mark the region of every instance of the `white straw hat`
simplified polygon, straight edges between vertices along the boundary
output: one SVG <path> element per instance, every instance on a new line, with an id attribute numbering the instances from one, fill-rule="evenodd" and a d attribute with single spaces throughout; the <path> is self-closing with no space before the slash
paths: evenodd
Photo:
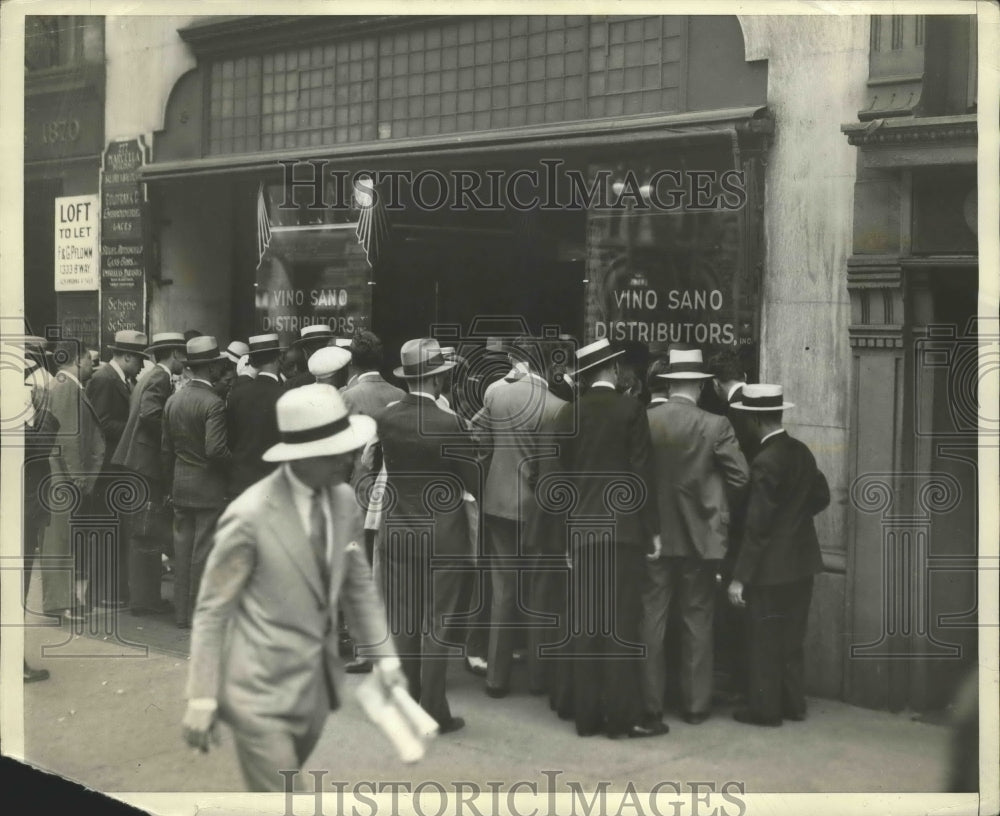
<path id="1" fill-rule="evenodd" d="M 793 408 L 795 404 L 783 401 L 783 390 L 781 385 L 773 384 L 748 384 L 743 386 L 742 399 L 730 404 L 730 408 L 747 411 L 775 411 Z"/>
<path id="2" fill-rule="evenodd" d="M 276 404 L 277 421 L 281 442 L 266 450 L 262 458 L 269 463 L 343 454 L 360 448 L 374 437 L 376 430 L 376 421 L 365 415 L 350 415 L 337 389 L 327 384 L 317 383 L 293 389 L 280 397 Z"/>

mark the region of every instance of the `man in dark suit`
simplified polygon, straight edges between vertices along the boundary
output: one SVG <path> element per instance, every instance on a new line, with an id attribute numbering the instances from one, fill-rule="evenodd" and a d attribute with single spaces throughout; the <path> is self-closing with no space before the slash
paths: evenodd
<path id="1" fill-rule="evenodd" d="M 278 335 L 272 333 L 249 337 L 249 356 L 251 365 L 258 371 L 257 375 L 247 386 L 231 391 L 226 410 L 229 447 L 232 455 L 228 495 L 230 499 L 237 497 L 249 486 L 270 473 L 276 467 L 262 459 L 263 453 L 277 442 L 279 434 L 277 426 L 275 405 L 284 391 L 278 377 L 281 353 L 285 350 L 280 344 Z"/>
<path id="2" fill-rule="evenodd" d="M 64 620 L 81 621 L 87 590 L 89 564 L 84 552 L 78 549 L 80 541 L 72 541 L 71 521 L 76 512 L 83 516 L 96 488 L 97 480 L 105 459 L 105 443 L 98 416 L 86 396 L 83 384 L 90 380 L 93 364 L 89 349 L 83 342 L 67 339 L 57 343 L 54 354 L 59 369 L 48 389 L 46 404 L 58 429 L 50 459 L 50 469 L 52 476 L 52 496 L 59 495 L 60 483 L 67 486 L 69 495 L 80 501 L 60 502 L 61 508 L 50 507 L 50 520 L 44 534 L 42 553 L 52 563 L 72 559 L 72 567 L 67 569 L 42 570 L 43 606 L 45 612 L 61 614 Z"/>
<path id="3" fill-rule="evenodd" d="M 385 693 L 405 682 L 391 640 L 386 637 L 386 616 L 361 549 L 361 511 L 346 480 L 355 450 L 373 435 L 376 424 L 368 417 L 349 415 L 334 387 L 316 383 L 283 395 L 276 404 L 279 442 L 264 454 L 278 468 L 242 493 L 221 516 L 194 615 L 184 732 L 188 744 L 207 752 L 217 717 L 231 726 L 239 764 L 247 787 L 253 791 L 299 790 L 302 779 L 297 773 L 291 780 L 283 773 L 301 768 L 317 743 L 330 711 L 339 707 L 338 683 L 339 665 L 332 614 L 340 603 L 354 630 L 380 660 L 376 672 Z"/>
<path id="4" fill-rule="evenodd" d="M 160 599 L 161 553 L 169 547 L 165 539 L 170 536 L 169 512 L 164 505 L 165 490 L 163 485 L 160 452 L 164 406 L 172 391 L 172 377 L 180 374 L 183 369 L 186 344 L 180 332 L 165 332 L 153 335 L 152 343 L 146 351 L 154 357 L 156 365 L 141 374 L 131 395 L 129 415 L 122 436 L 112 456 L 112 464 L 141 476 L 146 482 L 149 492 L 147 505 L 138 512 L 122 518 L 122 532 L 129 551 L 128 564 L 129 599 L 133 615 L 169 611 L 170 607 Z"/>
<path id="5" fill-rule="evenodd" d="M 650 433 L 645 410 L 636 398 L 616 392 L 617 372 L 616 358 L 624 352 L 613 350 L 605 338 L 580 348 L 576 353 L 583 392 L 575 404 L 563 405 L 557 416 L 557 429 L 568 437 L 560 443 L 562 470 L 568 474 L 575 502 L 569 519 L 588 519 L 586 526 L 577 523 L 568 549 L 573 573 L 573 591 L 590 600 L 582 606 L 583 621 L 573 622 L 581 632 L 573 637 L 574 711 L 577 731 L 582 737 L 604 732 L 611 738 L 652 736 L 668 732 L 667 726 L 659 721 L 643 722 L 639 698 L 642 649 L 639 635 L 640 599 L 647 557 L 658 553 L 661 547 L 657 514 L 655 473 L 652 467 Z M 610 631 L 602 621 L 611 621 Z"/>
<path id="6" fill-rule="evenodd" d="M 104 515 L 112 510 L 107 501 L 107 492 L 114 467 L 111 461 L 123 434 L 129 415 L 130 396 L 133 386 L 146 358 L 147 336 L 140 332 L 124 330 L 116 332 L 114 343 L 109 346 L 112 356 L 110 361 L 96 370 L 87 385 L 87 396 L 98 416 L 106 442 L 105 459 L 102 475 L 94 494 L 95 512 Z M 113 608 L 123 608 L 128 605 L 128 546 L 124 536 L 125 523 L 120 526 L 118 536 L 112 541 L 102 545 L 96 550 L 89 589 L 91 601 L 98 605 Z"/>
<path id="7" fill-rule="evenodd" d="M 201 577 L 211 546 L 214 526 L 226 502 L 228 475 L 231 454 L 227 441 L 225 404 L 212 388 L 223 372 L 224 359 L 213 336 L 198 336 L 186 343 L 187 366 L 193 374 L 189 384 L 169 398 L 164 409 L 161 446 L 165 485 L 169 491 L 174 513 L 174 538 L 175 568 L 174 593 L 175 619 L 179 628 L 190 628 L 191 616 Z"/>
<path id="8" fill-rule="evenodd" d="M 683 625 L 679 674 L 683 719 L 690 724 L 699 724 L 709 717 L 712 696 L 714 596 L 718 567 L 728 548 L 729 506 L 747 487 L 748 469 L 728 419 L 697 408 L 700 392 L 711 376 L 703 368 L 701 350 L 671 349 L 667 371 L 659 376 L 670 383 L 670 399 L 648 409 L 656 478 L 662 553 L 648 565 L 649 580 L 643 595 L 642 635 L 648 651 L 643 674 L 643 702 L 647 716 L 658 721 L 663 712 L 665 681 L 664 637 L 672 597 L 676 594 Z"/>
<path id="9" fill-rule="evenodd" d="M 377 423 L 388 477 L 385 527 L 387 580 L 384 590 L 390 626 L 408 681 L 411 695 L 438 721 L 442 733 L 454 732 L 464 725 L 464 719 L 452 716 L 446 696 L 447 616 L 454 613 L 464 577 L 453 562 L 471 558 L 464 501 L 475 501 L 479 481 L 469 439 L 456 415 L 442 410 L 435 402 L 455 363 L 446 361 L 436 340 L 423 338 L 405 342 L 401 350 L 401 365 L 394 373 L 410 383 L 410 393 L 383 411 Z"/>
<path id="10" fill-rule="evenodd" d="M 804 688 L 804 645 L 814 577 L 824 567 L 812 517 L 827 507 L 830 500 L 829 486 L 806 445 L 790 436 L 782 427 L 782 411 L 794 406 L 784 401 L 781 385 L 745 385 L 742 399 L 731 406 L 746 413 L 748 426 L 759 442 L 759 451 L 751 464 L 750 487 L 743 540 L 728 593 L 733 605 L 746 607 L 748 618 L 749 681 L 748 706 L 733 712 L 738 722 L 766 726 L 781 725 L 782 719 L 801 720 L 807 715 Z"/>

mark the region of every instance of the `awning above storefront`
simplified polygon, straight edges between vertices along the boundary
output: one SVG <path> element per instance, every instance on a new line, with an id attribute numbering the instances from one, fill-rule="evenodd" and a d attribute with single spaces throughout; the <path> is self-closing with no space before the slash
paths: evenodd
<path id="1" fill-rule="evenodd" d="M 773 121 L 765 105 L 736 108 L 658 115 L 630 116 L 529 127 L 509 128 L 441 136 L 365 142 L 333 146 L 213 156 L 205 158 L 151 163 L 142 169 L 142 180 L 149 182 L 199 176 L 275 170 L 280 161 L 336 160 L 342 162 L 352 162 L 444 156 L 489 155 L 507 151 L 559 150 L 639 143 L 674 142 L 697 144 L 709 140 L 728 139 L 735 155 L 739 154 L 742 139 L 761 140 L 773 133 Z"/>

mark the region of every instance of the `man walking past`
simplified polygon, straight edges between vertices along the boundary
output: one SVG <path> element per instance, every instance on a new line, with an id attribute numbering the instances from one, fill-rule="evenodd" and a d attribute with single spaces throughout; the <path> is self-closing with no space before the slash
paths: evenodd
<path id="1" fill-rule="evenodd" d="M 606 521 L 593 536 L 586 529 L 570 543 L 573 590 L 582 602 L 584 619 L 577 624 L 582 631 L 573 638 L 574 711 L 578 735 L 588 736 L 603 732 L 612 738 L 656 736 L 669 730 L 661 721 L 643 722 L 639 702 L 640 641 L 639 636 L 640 597 L 647 558 L 661 549 L 656 505 L 655 474 L 651 465 L 650 432 L 645 410 L 636 398 L 616 392 L 618 358 L 624 351 L 614 351 L 605 337 L 576 351 L 583 392 L 575 404 L 563 405 L 557 416 L 557 429 L 572 436 L 561 442 L 561 465 L 573 484 L 576 500 L 571 516 Z M 612 530 L 609 539 L 604 528 Z"/>
<path id="2" fill-rule="evenodd" d="M 750 488 L 743 539 L 728 594 L 734 606 L 746 606 L 748 620 L 749 682 L 747 706 L 734 712 L 736 721 L 763 726 L 781 726 L 782 719 L 803 720 L 807 714 L 804 690 L 804 642 L 815 574 L 822 572 L 822 557 L 812 517 L 827 507 L 830 500 L 829 486 L 806 445 L 790 436 L 782 426 L 782 412 L 795 406 L 784 401 L 781 385 L 761 384 L 744 386 L 742 400 L 733 403 L 732 408 L 746 413 L 748 426 L 761 446 L 751 465 Z"/>
<path id="3" fill-rule="evenodd" d="M 648 650 L 643 676 L 643 702 L 648 718 L 658 720 L 663 714 L 665 675 L 664 642 L 668 611 L 675 593 L 684 626 L 681 643 L 680 685 L 684 722 L 697 725 L 709 717 L 712 699 L 714 594 L 718 565 L 727 552 L 730 498 L 740 496 L 747 486 L 748 469 L 728 420 L 696 407 L 702 388 L 711 377 L 703 368 L 701 350 L 670 350 L 668 370 L 659 376 L 670 383 L 670 399 L 650 408 L 648 413 L 657 483 L 657 500 L 663 548 L 660 557 L 648 563 L 648 583 L 643 595 L 643 639 Z"/>
<path id="4" fill-rule="evenodd" d="M 478 492 L 478 471 L 471 458 L 463 458 L 462 448 L 472 448 L 457 416 L 443 410 L 435 403 L 454 364 L 445 360 L 437 340 L 423 338 L 408 341 L 401 347 L 401 365 L 394 374 L 407 380 L 411 391 L 398 402 L 384 410 L 378 421 L 378 434 L 382 445 L 391 501 L 386 516 L 387 605 L 391 631 L 400 654 L 411 694 L 437 721 L 443 734 L 463 728 L 464 719 L 452 716 L 446 696 L 446 677 L 448 653 L 446 619 L 455 612 L 460 589 L 466 577 L 453 562 L 457 559 L 470 558 L 467 518 L 463 503 Z"/>
<path id="5" fill-rule="evenodd" d="M 264 452 L 277 443 L 279 435 L 276 417 L 276 403 L 284 391 L 279 379 L 280 357 L 285 348 L 281 347 L 278 334 L 271 333 L 249 337 L 249 362 L 257 372 L 256 377 L 238 390 L 231 391 L 226 409 L 228 442 L 232 455 L 232 461 L 228 495 L 231 499 L 239 496 L 245 489 L 271 472 L 275 466 L 262 458 Z"/>
<path id="6" fill-rule="evenodd" d="M 329 711 L 339 707 L 336 676 L 339 671 L 333 613 L 341 604 L 353 630 L 380 658 L 376 673 L 387 691 L 405 682 L 385 626 L 385 614 L 361 548 L 361 511 L 346 480 L 356 450 L 372 436 L 376 424 L 368 417 L 350 416 L 334 387 L 314 383 L 283 395 L 275 406 L 280 441 L 263 455 L 279 468 L 244 491 L 222 514 L 205 572 L 194 618 L 184 731 L 186 742 L 207 752 L 216 717 L 232 726 L 238 760 L 248 789 L 255 791 L 287 791 L 285 771 L 299 770 L 317 744 Z"/>
<path id="7" fill-rule="evenodd" d="M 184 365 L 186 344 L 180 332 L 155 333 L 146 352 L 154 357 L 156 365 L 140 375 L 130 398 L 129 414 L 119 443 L 112 457 L 112 464 L 137 474 L 145 480 L 149 493 L 146 507 L 134 514 L 122 518 L 123 545 L 128 548 L 128 581 L 130 605 L 133 615 L 168 611 L 170 607 L 160 599 L 161 553 L 170 547 L 166 541 L 171 535 L 169 510 L 165 506 L 165 488 L 160 453 L 164 407 L 172 392 L 172 377 L 181 374 Z"/>
<path id="8" fill-rule="evenodd" d="M 225 504 L 231 455 L 227 442 L 225 404 L 213 388 L 223 373 L 226 358 L 220 352 L 214 336 L 200 336 L 188 341 L 186 347 L 187 365 L 193 375 L 188 385 L 168 399 L 164 411 L 161 446 L 165 485 L 169 491 L 174 513 L 174 544 L 175 570 L 174 593 L 175 620 L 178 628 L 190 628 L 191 615 L 202 572 L 211 547 L 214 526 Z"/>

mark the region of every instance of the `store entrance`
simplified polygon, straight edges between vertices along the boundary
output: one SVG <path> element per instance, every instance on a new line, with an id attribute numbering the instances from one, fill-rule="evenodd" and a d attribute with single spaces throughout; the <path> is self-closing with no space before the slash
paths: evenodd
<path id="1" fill-rule="evenodd" d="M 383 340 L 389 360 L 394 360 L 401 343 L 418 336 L 437 336 L 444 345 L 454 345 L 455 336 L 467 338 L 484 325 L 524 325 L 535 335 L 554 326 L 559 332 L 581 336 L 584 312 L 584 264 L 582 254 L 566 250 L 566 244 L 542 234 L 527 242 L 504 230 L 426 229 L 395 237 L 390 257 L 378 266 L 373 304 L 373 329 Z M 583 237 L 583 217 L 580 213 L 580 245 Z"/>

